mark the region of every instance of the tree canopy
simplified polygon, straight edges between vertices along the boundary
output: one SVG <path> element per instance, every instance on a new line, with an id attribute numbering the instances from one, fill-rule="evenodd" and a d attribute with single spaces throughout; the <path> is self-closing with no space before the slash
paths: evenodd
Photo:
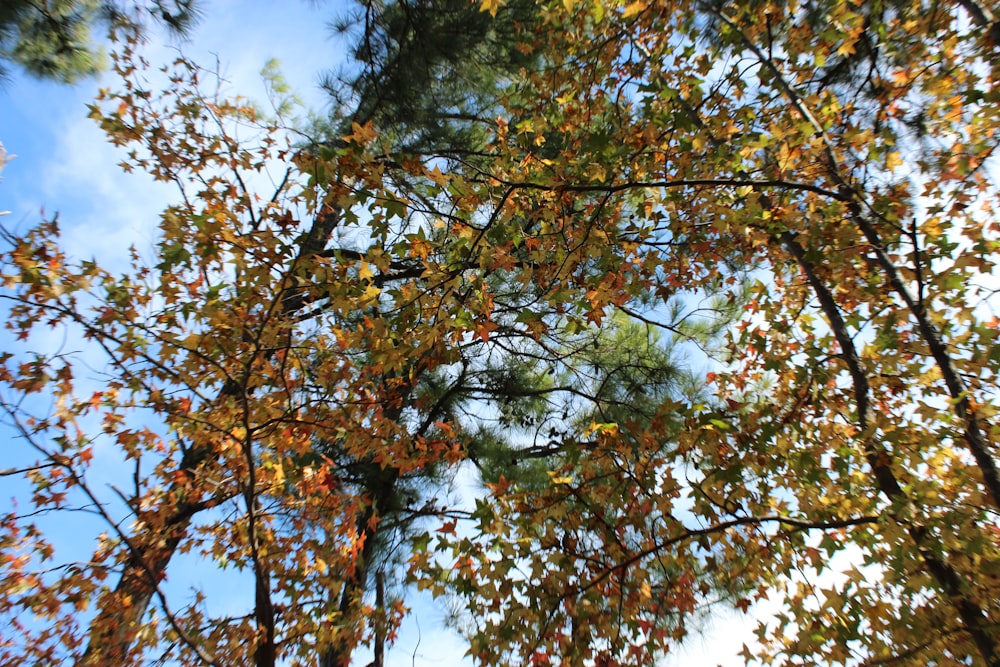
<path id="1" fill-rule="evenodd" d="M 0 10 L 0 60 L 15 64 L 33 76 L 71 83 L 81 77 L 95 74 L 103 65 L 103 52 L 94 33 L 95 29 L 105 29 L 118 21 L 139 21 L 150 18 L 179 33 L 186 31 L 198 13 L 193 0 L 154 0 L 148 4 L 110 0 L 58 0 L 43 2 L 32 0 L 5 0 Z M 0 65 L 0 75 L 7 75 L 7 69 Z"/>
<path id="2" fill-rule="evenodd" d="M 347 664 L 360 646 L 370 646 L 377 665 L 406 612 L 406 597 L 386 589 L 386 578 L 460 601 L 471 654 L 481 665 L 653 665 L 715 603 L 744 611 L 765 598 L 781 605 L 744 656 L 763 664 L 1000 664 L 1000 480 L 996 440 L 998 343 L 994 271 L 1000 245 L 994 151 L 998 140 L 998 18 L 977 2 L 595 2 L 511 3 L 483 0 L 480 6 L 409 2 L 362 5 L 357 57 L 363 65 L 330 124 L 336 136 L 308 138 L 258 118 L 247 103 L 205 94 L 204 71 L 181 59 L 170 69 L 167 95 L 149 89 L 133 40 L 121 43 L 113 61 L 122 82 L 91 109 L 111 140 L 131 150 L 126 166 L 177 184 L 181 197 L 163 215 L 152 257 L 137 249 L 123 275 L 68 255 L 53 219 L 23 234 L 5 233 L 2 273 L 9 328 L 23 339 L 50 328 L 76 332 L 105 355 L 102 389 L 78 390 L 80 367 L 68 354 L 2 355 L 3 408 L 32 457 L 3 475 L 24 477 L 32 489 L 3 521 L 0 612 L 11 631 L 0 645 L 2 662 L 105 664 Z M 162 584 L 172 558 L 189 552 L 253 579 L 254 602 L 243 616 L 217 615 L 200 599 L 175 600 Z M 89 560 L 51 565 L 52 537 L 38 517 L 77 511 L 95 514 L 105 527 Z M 130 466 L 111 498 L 94 486 L 94 462 L 111 455 Z M 486 41 L 452 42 L 429 29 L 459 24 Z M 454 496 L 456 474 L 477 480 L 468 503 Z"/>

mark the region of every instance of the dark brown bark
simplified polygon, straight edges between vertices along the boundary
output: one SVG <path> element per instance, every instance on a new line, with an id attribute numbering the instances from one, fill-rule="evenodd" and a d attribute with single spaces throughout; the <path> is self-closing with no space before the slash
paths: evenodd
<path id="1" fill-rule="evenodd" d="M 969 15 L 976 26 L 986 31 L 993 46 L 1000 47 L 1000 21 L 988 6 L 981 5 L 973 0 L 957 0 L 957 2 Z"/>
<path id="2" fill-rule="evenodd" d="M 178 502 L 165 522 L 159 541 L 139 538 L 143 543 L 130 545 L 131 553 L 124 565 L 122 574 L 114 591 L 103 596 L 100 601 L 98 614 L 91 623 L 91 633 L 87 648 L 78 664 L 85 667 L 101 667 L 114 664 L 124 664 L 158 584 L 165 576 L 166 569 L 193 517 L 207 506 L 202 500 L 186 500 Z M 207 449 L 188 449 L 178 469 L 193 476 L 206 460 Z M 167 494 L 166 498 L 178 498 L 181 485 L 176 483 Z"/>
<path id="3" fill-rule="evenodd" d="M 270 594 L 269 577 L 264 570 L 258 568 L 255 578 L 255 614 L 258 630 L 263 636 L 259 638 L 258 644 L 254 655 L 255 667 L 275 667 L 277 650 L 275 639 L 275 629 L 274 610 Z"/>
<path id="4" fill-rule="evenodd" d="M 995 625 L 985 610 L 967 595 L 971 587 L 960 573 L 932 548 L 925 529 L 905 518 L 911 502 L 901 487 L 891 467 L 891 455 L 876 445 L 870 427 L 870 386 L 846 324 L 831 292 L 819 277 L 793 232 L 787 231 L 780 236 L 781 243 L 794 258 L 816 296 L 842 351 L 840 356 L 845 362 L 851 375 L 857 413 L 857 423 L 865 454 L 879 490 L 893 506 L 893 518 L 905 527 L 923 561 L 926 568 L 959 616 L 966 631 L 972 639 L 985 662 L 991 667 L 1000 667 L 1000 652 L 994 640 Z"/>
<path id="5" fill-rule="evenodd" d="M 384 667 L 384 662 L 386 638 L 386 629 L 387 621 L 385 603 L 385 577 L 384 572 L 380 570 L 375 576 L 376 592 L 376 609 L 379 615 L 376 621 L 375 630 L 374 656 L 370 667 Z"/>
<path id="6" fill-rule="evenodd" d="M 364 543 L 354 570 L 353 576 L 346 580 L 342 589 L 339 603 L 340 621 L 345 623 L 358 624 L 364 619 L 357 618 L 357 609 L 362 603 L 362 599 L 366 590 L 372 559 L 376 551 L 378 521 L 385 513 L 398 479 L 398 472 L 390 468 L 384 471 L 384 480 L 379 485 L 379 489 L 374 489 L 370 507 L 358 517 L 356 524 L 357 534 Z M 320 667 L 349 667 L 355 646 L 351 644 L 341 642 L 322 649 L 320 657 Z"/>
<path id="7" fill-rule="evenodd" d="M 972 409 L 967 386 L 955 368 L 945 343 L 923 307 L 911 293 L 898 269 L 890 258 L 874 225 L 863 215 L 858 204 L 851 202 L 851 217 L 875 252 L 877 260 L 893 290 L 898 294 L 916 320 L 921 336 L 928 347 L 940 371 L 953 403 L 955 413 L 964 425 L 963 436 L 967 446 L 981 472 L 988 495 L 995 506 L 1000 509 L 1000 474 L 991 451 L 991 443 L 986 442 L 983 425 L 977 413 Z"/>

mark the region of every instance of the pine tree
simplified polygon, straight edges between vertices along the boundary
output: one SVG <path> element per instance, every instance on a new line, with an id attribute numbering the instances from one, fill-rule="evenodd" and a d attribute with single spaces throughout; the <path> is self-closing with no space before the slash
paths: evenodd
<path id="1" fill-rule="evenodd" d="M 71 83 L 82 77 L 92 76 L 105 66 L 103 50 L 93 32 L 119 21 L 139 22 L 149 17 L 176 33 L 183 34 L 197 17 L 197 9 L 193 0 L 153 0 L 149 5 L 109 0 L 59 0 L 44 3 L 31 0 L 6 0 L 0 7 L 0 77 L 10 74 L 1 64 L 6 61 L 37 77 Z"/>

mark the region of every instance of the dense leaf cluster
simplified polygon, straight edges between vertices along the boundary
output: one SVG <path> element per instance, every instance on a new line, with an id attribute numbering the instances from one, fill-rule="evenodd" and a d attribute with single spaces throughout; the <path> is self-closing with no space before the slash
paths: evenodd
<path id="1" fill-rule="evenodd" d="M 68 256 L 53 220 L 7 240 L 1 269 L 10 330 L 23 339 L 52 326 L 82 336 L 103 354 L 106 385 L 90 395 L 78 388 L 79 362 L 64 354 L 2 357 L 3 408 L 32 455 L 5 475 L 27 479 L 29 511 L 3 516 L 0 614 L 15 632 L 0 645 L 0 662 L 130 664 L 159 659 L 191 664 L 346 664 L 365 646 L 380 666 L 404 616 L 407 586 L 452 598 L 473 657 L 483 665 L 647 665 L 684 639 L 714 603 L 745 611 L 766 598 L 781 605 L 744 655 L 765 664 L 1000 664 L 1000 484 L 996 440 L 998 347 L 994 273 L 1000 247 L 994 156 L 1000 131 L 996 17 L 975 2 L 646 2 L 401 2 L 362 4 L 352 25 L 358 68 L 345 74 L 333 118 L 303 143 L 245 103 L 205 95 L 202 70 L 182 60 L 167 68 L 169 95 L 152 94 L 132 39 L 114 55 L 121 88 L 103 95 L 91 112 L 113 141 L 131 150 L 126 165 L 179 185 L 179 201 L 163 213 L 152 259 L 137 251 L 123 275 Z M 163 582 L 172 561 L 188 551 L 253 581 L 254 599 L 246 614 L 222 616 L 200 599 L 175 599 Z M 105 529 L 89 559 L 48 567 L 56 548 L 38 517 L 75 510 L 94 514 Z M 94 485 L 96 464 L 131 465 L 109 498 Z"/>

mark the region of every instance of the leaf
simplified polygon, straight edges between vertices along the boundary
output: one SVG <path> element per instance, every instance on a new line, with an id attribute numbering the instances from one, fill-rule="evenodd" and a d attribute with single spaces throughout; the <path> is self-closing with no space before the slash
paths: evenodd
<path id="1" fill-rule="evenodd" d="M 504 6 L 506 3 L 502 0 L 481 0 L 480 11 L 488 11 L 491 16 L 495 17 L 500 7 Z"/>
<path id="2" fill-rule="evenodd" d="M 622 16 L 627 19 L 637 15 L 645 11 L 648 5 L 644 0 L 638 0 L 627 5 L 624 10 Z"/>

